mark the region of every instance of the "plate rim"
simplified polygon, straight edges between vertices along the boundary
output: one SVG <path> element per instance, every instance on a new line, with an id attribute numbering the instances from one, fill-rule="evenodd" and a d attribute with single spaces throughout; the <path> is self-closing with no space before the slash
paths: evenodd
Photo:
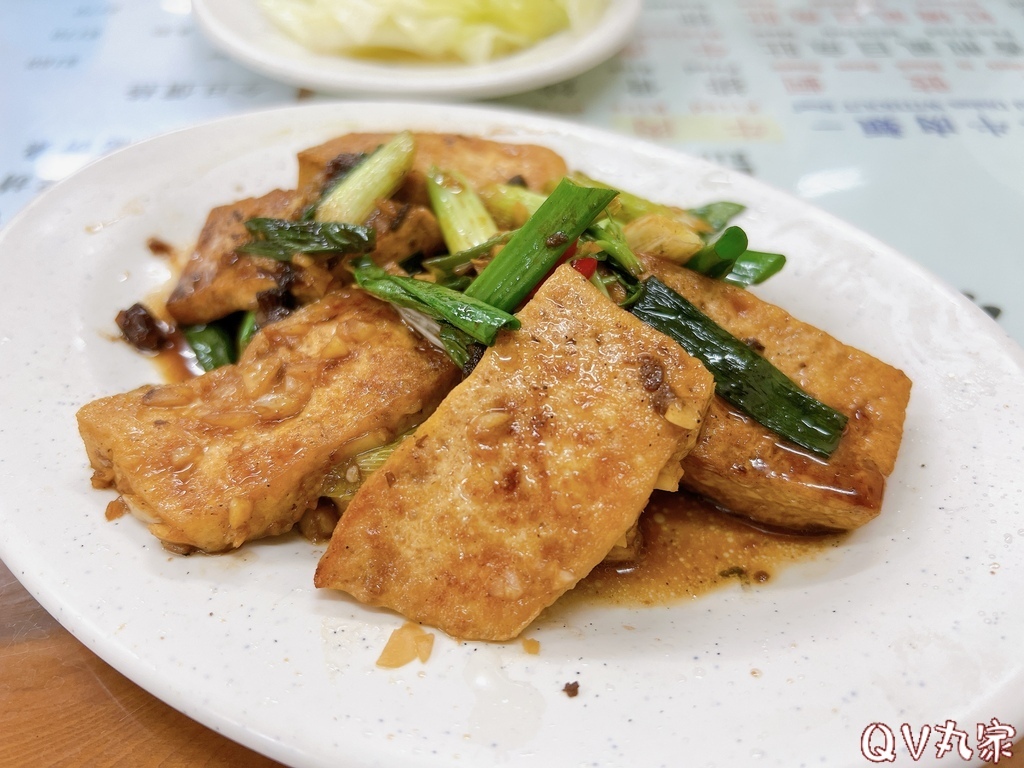
<path id="1" fill-rule="evenodd" d="M 307 52 L 266 20 L 269 40 L 289 51 L 266 51 L 233 28 L 221 7 L 235 0 L 192 0 L 192 9 L 201 31 L 210 44 L 240 64 L 262 75 L 290 85 L 328 94 L 388 99 L 401 98 L 443 98 L 455 100 L 509 96 L 554 84 L 582 74 L 615 55 L 625 46 L 641 15 L 644 0 L 611 0 L 602 18 L 591 28 L 567 38 L 564 32 L 537 44 L 569 40 L 570 44 L 547 60 L 531 64 L 523 52 L 477 66 L 412 66 L 385 64 Z M 262 13 L 253 2 L 255 14 Z"/>
<path id="2" fill-rule="evenodd" d="M 138 682 L 140 677 L 150 682 L 141 685 L 168 703 L 212 728 L 277 759 L 294 761 L 296 754 L 279 742 L 231 721 L 225 721 L 223 714 L 196 709 L 195 702 L 181 699 L 174 703 L 163 693 L 157 693 L 151 686 L 162 688 L 163 679 L 150 680 L 156 672 L 133 654 L 127 661 L 119 655 L 115 662 L 107 656 L 115 651 L 99 642 L 99 630 L 85 613 L 63 603 L 52 585 L 24 582 L 25 570 L 17 553 L 12 558 L 5 540 L 0 536 L 0 552 L 14 574 L 47 610 L 64 624 L 64 618 L 76 622 L 79 630 L 68 628 L 83 643 L 110 664 Z M 947 293 L 947 299 L 957 300 L 990 323 L 991 338 L 1008 357 L 1024 369 L 1024 351 L 981 310 L 922 267 L 874 238 L 837 218 L 757 179 L 748 182 L 770 197 L 779 196 L 810 210 L 859 242 L 870 243 L 882 252 L 896 256 L 908 267 L 929 278 L 933 286 Z M 564 120 L 512 110 L 487 107 L 456 106 L 461 114 L 474 116 L 481 121 L 513 125 L 518 119 L 529 122 L 529 131 L 541 134 L 557 129 L 586 141 L 598 137 L 607 138 L 618 135 L 603 129 L 573 125 Z M 154 146 L 169 136 L 221 124 L 242 123 L 268 113 L 299 114 L 313 110 L 333 111 L 339 109 L 339 104 L 289 106 L 244 113 L 201 123 L 159 135 L 118 150 L 115 154 L 136 152 L 141 144 Z M 52 199 L 53 190 L 72 184 L 95 165 L 106 162 L 110 155 L 97 160 L 39 195 L 0 231 L 0 245 L 5 243 L 11 231 L 22 226 L 21 221 Z M 647 151 L 654 157 L 677 156 L 712 169 L 717 167 L 713 163 L 653 144 L 630 138 L 629 142 L 636 151 Z M 401 103 L 386 104 L 371 102 L 366 108 L 400 110 L 408 106 Z M 359 107 L 358 102 L 340 107 Z M 6 515 L 0 510 L 0 524 Z"/>

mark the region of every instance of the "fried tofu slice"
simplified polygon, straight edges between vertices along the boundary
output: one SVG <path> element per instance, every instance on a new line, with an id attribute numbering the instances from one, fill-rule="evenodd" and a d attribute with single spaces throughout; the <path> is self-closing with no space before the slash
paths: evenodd
<path id="1" fill-rule="evenodd" d="M 827 461 L 794 447 L 717 397 L 709 410 L 699 442 L 683 461 L 685 487 L 708 497 L 729 510 L 767 525 L 808 532 L 855 529 L 874 518 L 880 512 L 886 480 L 894 469 L 912 384 L 903 372 L 840 341 L 741 288 L 710 279 L 668 262 L 646 258 L 645 265 L 658 277 L 738 338 L 746 341 L 807 392 L 850 418 L 837 450 Z"/>
<path id="2" fill-rule="evenodd" d="M 248 219 L 262 217 L 291 220 L 297 218 L 305 206 L 305 196 L 293 191 L 275 190 L 259 198 L 250 198 L 211 209 L 193 252 L 183 266 L 181 275 L 166 303 L 167 313 L 180 324 L 202 324 L 224 317 L 236 311 L 258 309 L 260 293 L 288 290 L 300 304 L 315 301 L 349 277 L 331 270 L 321 261 L 300 255 L 287 263 L 239 252 L 238 248 L 250 242 L 251 236 L 244 225 Z M 443 238 L 434 213 L 424 206 L 382 200 L 365 224 L 374 228 L 378 239 L 370 257 L 381 266 L 397 263 L 414 254 L 433 255 L 444 247 Z"/>
<path id="3" fill-rule="evenodd" d="M 275 190 L 259 198 L 248 198 L 229 205 L 216 207 L 210 211 L 191 256 L 184 264 L 180 278 L 166 303 L 168 313 L 178 322 L 184 324 L 201 324 L 223 317 L 235 311 L 256 309 L 258 293 L 277 288 L 288 270 L 287 265 L 272 259 L 255 257 L 237 253 L 236 249 L 250 241 L 251 237 L 245 227 L 245 220 L 258 217 L 289 219 L 296 218 L 303 205 L 302 197 L 293 191 Z"/>
<path id="4" fill-rule="evenodd" d="M 569 172 L 564 159 L 554 151 L 537 145 L 507 143 L 454 134 L 428 133 L 414 133 L 415 151 L 413 166 L 396 198 L 403 201 L 427 205 L 426 174 L 432 166 L 447 170 L 459 171 L 475 189 L 494 183 L 504 183 L 514 179 L 535 190 L 545 191 Z M 341 136 L 299 153 L 299 190 L 319 189 L 331 175 L 340 158 L 342 163 L 350 162 L 350 156 L 370 153 L 395 135 L 386 133 L 354 133 Z"/>
<path id="5" fill-rule="evenodd" d="M 517 636 L 541 611 L 590 572 L 630 532 L 655 487 L 676 488 L 680 459 L 694 443 L 713 392 L 713 379 L 704 367 L 674 343 L 615 305 L 570 266 L 560 267 L 520 312 L 521 330 L 502 333 L 473 371 L 364 484 L 343 515 L 316 570 L 315 586 L 346 591 L 362 602 L 386 607 L 462 639 L 505 640 Z"/>
<path id="6" fill-rule="evenodd" d="M 376 234 L 375 248 L 368 256 L 379 266 L 397 265 L 416 253 L 427 258 L 444 250 L 445 246 L 439 223 L 432 210 L 424 205 L 397 202 L 393 200 L 379 200 L 375 210 L 364 224 L 373 227 Z"/>
<path id="7" fill-rule="evenodd" d="M 132 511 L 149 524 L 149 530 L 173 550 L 217 552 L 238 547 L 245 541 L 288 531 L 317 502 L 328 470 L 359 452 L 384 443 L 423 420 L 461 376 L 446 357 L 406 326 L 390 306 L 360 291 L 345 288 L 259 331 L 238 362 L 176 385 L 147 386 L 89 403 L 78 412 L 78 424 L 94 473 L 93 486 L 115 488 Z"/>

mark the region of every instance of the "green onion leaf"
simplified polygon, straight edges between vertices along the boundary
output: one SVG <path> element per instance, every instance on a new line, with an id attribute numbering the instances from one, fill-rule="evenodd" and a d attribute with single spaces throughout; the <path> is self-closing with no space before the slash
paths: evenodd
<path id="1" fill-rule="evenodd" d="M 638 278 L 645 271 L 632 249 L 628 245 L 621 228 L 617 222 L 610 218 L 606 218 L 588 228 L 584 234 L 582 239 L 594 241 L 616 263 L 629 274 Z"/>
<path id="2" fill-rule="evenodd" d="M 255 311 L 248 311 L 243 314 L 240 322 L 236 336 L 236 347 L 239 355 L 243 352 L 259 329 L 256 319 L 256 315 Z"/>
<path id="3" fill-rule="evenodd" d="M 500 232 L 478 244 L 457 252 L 422 260 L 422 266 L 440 282 L 455 276 L 463 275 L 473 260 L 488 254 L 495 246 L 507 243 L 514 233 L 514 232 Z"/>
<path id="4" fill-rule="evenodd" d="M 202 369 L 207 372 L 235 362 L 235 348 L 229 335 L 222 327 L 213 324 L 187 326 L 182 330 L 185 338 L 195 355 L 197 361 Z"/>
<path id="5" fill-rule="evenodd" d="M 717 394 L 783 438 L 816 454 L 827 457 L 835 450 L 848 420 L 846 416 L 808 395 L 767 360 L 713 321 L 683 297 L 652 276 L 644 282 L 642 295 L 630 309 L 635 316 L 676 341 L 690 354 L 699 359 L 715 377 Z"/>
<path id="6" fill-rule="evenodd" d="M 298 252 L 313 255 L 359 254 L 371 251 L 375 244 L 375 232 L 372 227 L 334 222 L 326 223 L 299 221 L 291 221 L 269 218 L 254 218 L 245 222 L 245 227 L 254 238 L 251 242 L 237 249 L 240 252 L 287 262 Z"/>
<path id="7" fill-rule="evenodd" d="M 520 324 L 518 319 L 504 311 L 479 300 L 446 287 L 414 278 L 392 275 L 372 264 L 364 263 L 357 266 L 354 273 L 357 284 L 365 290 L 388 302 L 420 312 L 442 323 L 447 323 L 464 332 L 477 341 L 489 346 L 493 343 L 499 331 L 503 329 L 517 330 Z"/>
<path id="8" fill-rule="evenodd" d="M 725 201 L 711 203 L 695 209 L 689 209 L 689 213 L 705 221 L 715 234 L 725 228 L 729 221 L 746 210 L 745 206 L 737 203 Z"/>
<path id="9" fill-rule="evenodd" d="M 468 375 L 484 347 L 470 336 L 459 329 L 447 323 L 441 323 L 438 337 L 450 359 L 463 371 L 464 375 Z"/>
<path id="10" fill-rule="evenodd" d="M 760 252 L 747 250 L 733 263 L 731 271 L 722 278 L 726 282 L 744 287 L 755 284 L 760 284 L 780 271 L 786 263 L 786 257 L 781 254 Z"/>

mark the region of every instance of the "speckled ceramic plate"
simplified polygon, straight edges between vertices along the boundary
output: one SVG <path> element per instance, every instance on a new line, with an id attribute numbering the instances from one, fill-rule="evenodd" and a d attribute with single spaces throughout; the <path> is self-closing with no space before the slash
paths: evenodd
<path id="1" fill-rule="evenodd" d="M 1018 478 L 1024 449 L 1024 354 L 983 313 L 912 263 L 841 222 L 743 175 L 623 137 L 525 114 L 464 107 L 342 103 L 301 107 L 231 118 L 147 141 L 101 160 L 43 194 L 0 234 L 7 290 L 0 306 L 3 399 L 0 403 L 0 556 L 39 601 L 92 650 L 157 696 L 223 734 L 289 764 L 316 766 L 615 766 L 864 765 L 861 737 L 870 723 L 873 749 L 890 732 L 953 720 L 971 737 L 993 718 L 1024 731 L 1024 616 L 1018 606 L 1024 587 L 1024 491 Z M 904 369 L 914 381 L 906 436 L 881 516 L 819 560 L 792 566 L 763 588 L 728 588 L 691 602 L 645 610 L 576 606 L 549 612 L 528 631 L 543 644 L 539 655 L 527 655 L 520 644 L 461 643 L 439 636 L 429 662 L 386 672 L 373 663 L 400 617 L 314 590 L 310 581 L 319 551 L 296 536 L 261 542 L 225 557 L 171 557 L 132 518 L 104 521 L 109 492 L 93 490 L 73 415 L 83 402 L 155 379 L 149 363 L 112 340 L 114 311 L 146 295 L 168 276 L 145 246 L 151 235 L 187 248 L 211 206 L 294 183 L 294 151 L 352 129 L 394 130 L 403 127 L 458 131 L 548 144 L 591 175 L 682 206 L 728 197 L 750 205 L 743 223 L 757 245 L 789 254 L 788 268 L 758 291 L 808 321 Z M 580 683 L 575 699 L 561 691 L 569 680 Z"/>
<path id="2" fill-rule="evenodd" d="M 382 62 L 316 53 L 295 42 L 262 13 L 255 0 L 192 0 L 192 7 L 200 27 L 211 43 L 236 61 L 261 74 L 295 86 L 328 93 L 378 97 L 489 98 L 519 93 L 566 80 L 590 69 L 614 55 L 626 44 L 642 9 L 642 0 L 609 0 L 607 10 L 594 27 L 560 33 L 522 52 L 480 65 Z"/>

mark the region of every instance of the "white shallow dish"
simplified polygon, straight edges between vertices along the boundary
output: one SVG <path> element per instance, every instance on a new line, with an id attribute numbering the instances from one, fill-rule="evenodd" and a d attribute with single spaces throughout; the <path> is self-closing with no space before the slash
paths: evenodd
<path id="1" fill-rule="evenodd" d="M 0 556 L 43 606 L 102 658 L 171 705 L 229 737 L 286 763 L 302 766 L 612 766 L 865 765 L 859 738 L 870 723 L 914 727 L 954 720 L 970 734 L 993 717 L 1024 731 L 1024 615 L 1016 608 L 1024 588 L 1024 493 L 1018 479 L 1024 447 L 1024 354 L 983 312 L 890 249 L 827 215 L 743 175 L 634 140 L 537 116 L 479 108 L 378 103 L 343 103 L 297 107 L 231 118 L 152 139 L 102 159 L 41 195 L 0 233 L 8 290 L 0 307 L 4 370 L 0 420 Z M 211 206 L 294 183 L 294 151 L 350 130 L 406 128 L 458 131 L 549 145 L 590 175 L 681 206 L 731 198 L 750 206 L 743 223 L 755 245 L 789 254 L 788 268 L 758 291 L 803 318 L 905 370 L 915 382 L 904 441 L 881 516 L 820 559 L 790 567 L 763 588 L 726 588 L 691 602 L 651 609 L 555 608 L 526 632 L 543 644 L 539 655 L 527 655 L 519 644 L 460 643 L 439 635 L 429 662 L 386 672 L 373 664 L 399 617 L 311 587 L 319 549 L 292 535 L 222 556 L 171 557 L 133 519 L 103 520 L 112 493 L 93 490 L 73 416 L 87 400 L 155 380 L 151 364 L 112 339 L 114 313 L 155 289 L 168 275 L 145 245 L 151 235 L 187 248 Z M 561 690 L 571 680 L 581 685 L 574 699 Z"/>
<path id="2" fill-rule="evenodd" d="M 585 72 L 619 52 L 629 38 L 642 9 L 642 0 L 610 0 L 606 11 L 595 27 L 557 34 L 522 52 L 481 65 L 447 64 L 410 64 L 378 62 L 311 52 L 286 35 L 262 13 L 255 0 L 192 0 L 192 7 L 200 27 L 211 43 L 236 61 L 261 74 L 292 85 L 326 93 L 386 97 L 419 97 L 452 99 L 491 98 L 524 92 L 565 80 Z"/>

